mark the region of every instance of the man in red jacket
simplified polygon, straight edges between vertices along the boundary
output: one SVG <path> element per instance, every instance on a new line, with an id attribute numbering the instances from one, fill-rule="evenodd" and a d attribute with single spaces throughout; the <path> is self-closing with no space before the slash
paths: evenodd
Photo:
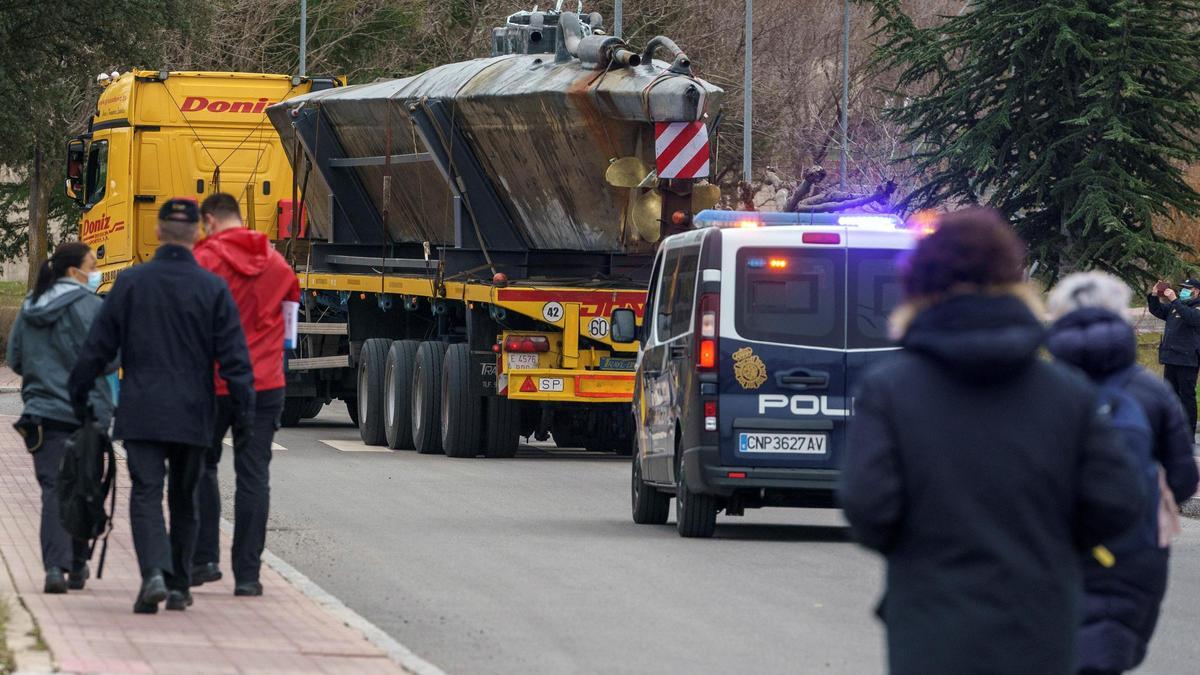
<path id="1" fill-rule="evenodd" d="M 195 257 L 201 266 L 226 280 L 237 306 L 253 366 L 256 404 L 252 436 L 235 434 L 233 446 L 236 481 L 232 565 L 235 581 L 235 596 L 257 596 L 263 594 L 259 577 L 269 509 L 269 467 L 273 437 L 285 398 L 284 349 L 286 323 L 294 318 L 299 298 L 298 279 L 288 263 L 272 246 L 266 234 L 244 228 L 237 199 L 226 193 L 216 193 L 205 199 L 200 208 L 207 236 L 195 246 Z M 197 495 L 200 521 L 191 577 L 193 586 L 220 579 L 219 558 L 220 495 L 217 474 L 225 433 L 230 429 L 234 410 L 225 382 L 217 377 L 218 410 L 214 432 Z"/>

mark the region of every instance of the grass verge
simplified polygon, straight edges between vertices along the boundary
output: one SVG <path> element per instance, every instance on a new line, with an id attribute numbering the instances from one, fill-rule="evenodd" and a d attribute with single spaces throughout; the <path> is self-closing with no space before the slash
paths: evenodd
<path id="1" fill-rule="evenodd" d="M 9 610 L 6 601 L 0 599 L 0 674 L 12 673 L 15 669 L 15 662 L 12 655 L 7 648 L 6 637 L 6 630 Z"/>
<path id="2" fill-rule="evenodd" d="M 19 307 L 27 292 L 26 282 L 0 281 L 0 307 Z"/>

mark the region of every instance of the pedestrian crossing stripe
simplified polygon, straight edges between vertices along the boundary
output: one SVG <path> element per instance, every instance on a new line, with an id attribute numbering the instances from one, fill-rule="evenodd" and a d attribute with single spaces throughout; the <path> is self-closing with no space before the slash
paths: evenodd
<path id="1" fill-rule="evenodd" d="M 392 452 L 387 446 L 370 446 L 360 441 L 348 440 L 323 440 L 319 441 L 332 448 L 342 452 L 375 452 L 388 453 Z"/>
<path id="2" fill-rule="evenodd" d="M 271 451 L 282 451 L 288 449 L 283 446 L 277 443 L 273 442 L 271 446 Z M 233 447 L 233 442 L 231 436 L 226 436 L 223 440 L 223 444 L 228 447 Z"/>

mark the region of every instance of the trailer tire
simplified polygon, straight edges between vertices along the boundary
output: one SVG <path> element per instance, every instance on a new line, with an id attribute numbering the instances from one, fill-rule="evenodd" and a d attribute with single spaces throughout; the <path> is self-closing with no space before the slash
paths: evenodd
<path id="1" fill-rule="evenodd" d="M 384 379 L 384 426 L 387 446 L 392 449 L 409 450 L 414 449 L 412 418 L 412 396 L 416 355 L 420 345 L 419 341 L 409 340 L 400 340 L 392 343 L 387 356 Z"/>
<path id="2" fill-rule="evenodd" d="M 364 342 L 358 358 L 358 404 L 360 437 L 365 444 L 375 446 L 384 445 L 385 439 L 383 420 L 384 386 L 384 372 L 391 341 L 383 338 L 372 338 Z"/>
<path id="3" fill-rule="evenodd" d="M 471 385 L 472 372 L 469 344 L 459 343 L 448 346 L 442 370 L 441 432 L 442 446 L 447 456 L 459 458 L 474 457 L 484 452 L 481 446 L 482 398 L 473 394 L 474 389 Z"/>
<path id="4" fill-rule="evenodd" d="M 422 454 L 437 454 L 442 452 L 440 429 L 440 412 L 442 369 L 444 356 L 444 346 L 438 342 L 427 341 L 420 344 L 417 351 L 413 379 L 411 402 L 412 433 L 415 449 Z"/>
<path id="5" fill-rule="evenodd" d="M 300 398 L 285 398 L 284 404 L 280 414 L 280 425 L 285 428 L 290 428 L 298 426 L 302 419 L 305 405 L 308 399 Z"/>
<path id="6" fill-rule="evenodd" d="M 521 414 L 519 403 L 505 397 L 487 397 L 485 443 L 485 456 L 491 458 L 511 458 L 515 456 L 519 447 Z"/>
<path id="7" fill-rule="evenodd" d="M 303 409 L 301 415 L 302 419 L 309 419 L 317 417 L 321 412 L 326 402 L 322 398 L 312 397 L 314 398 L 303 399 Z"/>

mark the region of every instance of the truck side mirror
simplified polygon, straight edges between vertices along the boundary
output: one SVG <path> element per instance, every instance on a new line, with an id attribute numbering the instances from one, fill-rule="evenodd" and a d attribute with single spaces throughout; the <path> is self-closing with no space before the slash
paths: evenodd
<path id="1" fill-rule="evenodd" d="M 78 137 L 67 142 L 66 172 L 67 176 L 65 189 L 67 196 L 79 204 L 83 205 L 85 198 L 83 191 L 84 165 L 86 154 L 86 147 L 84 141 Z"/>
<path id="2" fill-rule="evenodd" d="M 612 314 L 610 319 L 611 329 L 611 338 L 614 343 L 621 344 L 629 344 L 637 341 L 638 331 L 635 312 L 630 309 L 615 309 Z"/>

